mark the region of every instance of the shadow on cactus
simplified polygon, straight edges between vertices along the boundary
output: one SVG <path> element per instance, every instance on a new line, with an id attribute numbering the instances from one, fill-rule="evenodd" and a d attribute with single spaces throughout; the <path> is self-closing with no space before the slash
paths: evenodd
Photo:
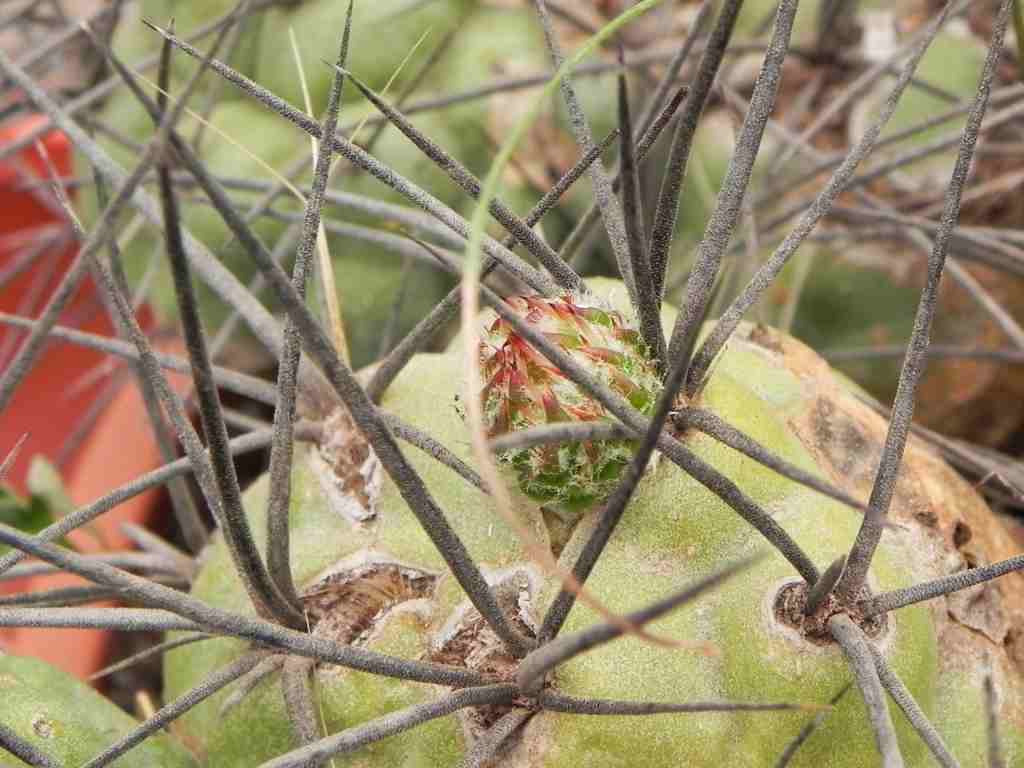
<path id="1" fill-rule="evenodd" d="M 14 697 L 0 707 L 0 745 L 27 764 L 100 766 L 165 749 L 168 760 L 214 766 L 402 765 L 521 766 L 616 765 L 1001 766 L 1024 760 L 1024 646 L 1021 566 L 995 513 L 914 431 L 911 424 L 946 260 L 1009 17 L 1010 0 L 995 7 L 990 41 L 938 219 L 891 415 L 804 344 L 746 316 L 774 284 L 880 139 L 932 38 L 967 6 L 954 2 L 920 23 L 879 109 L 781 242 L 735 291 L 717 295 L 730 241 L 743 223 L 745 198 L 777 98 L 798 7 L 796 0 L 772 4 L 770 39 L 751 37 L 759 68 L 716 199 L 687 269 L 679 270 L 680 195 L 697 127 L 732 48 L 741 1 L 706 2 L 674 45 L 636 122 L 637 84 L 626 72 L 652 65 L 628 44 L 676 18 L 671 5 L 644 0 L 606 23 L 568 60 L 561 50 L 585 21 L 562 5 L 536 0 L 535 15 L 555 69 L 513 127 L 484 179 L 417 127 L 396 103 L 349 74 L 349 51 L 368 45 L 347 9 L 323 118 L 316 120 L 226 63 L 220 52 L 234 25 L 271 3 L 244 3 L 222 20 L 207 54 L 162 27 L 161 85 L 185 54 L 201 63 L 176 100 L 149 96 L 113 53 L 110 61 L 156 127 L 126 172 L 18 65 L 0 53 L 0 69 L 61 126 L 114 193 L 82 240 L 78 270 L 95 269 L 126 341 L 103 340 L 56 326 L 59 298 L 31 328 L 12 365 L 0 375 L 3 408 L 50 333 L 132 359 L 186 456 L 31 534 L 0 524 L 0 573 L 55 567 L 77 574 L 133 607 L 78 608 L 32 593 L 0 609 L 5 624 L 163 630 L 164 705 L 137 725 L 117 720 L 108 738 L 71 749 L 61 738 L 81 724 L 59 707 L 37 728 L 40 700 Z M 369 367 L 355 371 L 335 327 L 306 301 L 318 273 L 318 236 L 335 156 L 386 186 L 401 206 L 352 193 L 363 213 L 393 214 L 410 232 L 377 243 L 460 276 L 456 287 Z M 207 71 L 318 142 L 294 249 L 289 272 L 244 217 L 224 180 L 175 129 L 181 106 Z M 163 584 L 153 563 L 77 554 L 54 544 L 125 497 L 190 472 L 216 525 L 202 551 L 185 553 L 152 535 L 145 544 L 192 581 L 188 593 Z M 128 203 L 164 227 L 167 261 L 189 360 L 156 355 L 134 321 L 113 223 Z M 498 197 L 499 182 L 540 106 L 560 90 L 579 155 L 524 216 Z M 467 220 L 337 129 L 343 87 L 350 82 L 382 113 L 388 125 L 475 202 Z M 278 363 L 276 383 L 212 364 L 193 276 L 228 304 Z M 185 227 L 178 199 L 198 187 L 286 315 L 281 323 Z M 569 73 L 618 42 L 616 131 L 595 140 Z M 594 201 L 558 249 L 539 234 L 538 223 L 584 175 Z M 274 421 L 230 439 L 218 388 L 273 406 Z M 603 235 L 620 279 L 583 278 L 570 257 L 592 234 Z M 191 369 L 202 438 L 160 369 Z M 232 456 L 268 447 L 270 468 L 243 493 Z M 652 196 L 645 159 L 660 135 L 666 170 Z M 11 658 L 8 683 L 38 675 L 32 662 Z M 501 241 L 487 233 L 487 214 L 508 233 Z M 460 307 L 469 318 L 448 345 Z M 856 22 L 824 6 L 820 18 Z M 688 88 L 672 95 L 681 72 Z M 601 154 L 616 145 L 613 167 Z"/>

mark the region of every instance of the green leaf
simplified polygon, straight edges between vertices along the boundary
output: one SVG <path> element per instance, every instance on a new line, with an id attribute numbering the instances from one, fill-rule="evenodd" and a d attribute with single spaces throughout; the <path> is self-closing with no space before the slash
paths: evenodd
<path id="1" fill-rule="evenodd" d="M 24 532 L 37 533 L 73 509 L 74 505 L 67 492 L 63 481 L 56 467 L 46 459 L 37 455 L 32 461 L 25 481 L 30 494 L 26 497 L 19 494 L 8 484 L 0 484 L 0 522 L 13 526 Z M 2 545 L 0 552 L 6 552 L 8 548 Z"/>

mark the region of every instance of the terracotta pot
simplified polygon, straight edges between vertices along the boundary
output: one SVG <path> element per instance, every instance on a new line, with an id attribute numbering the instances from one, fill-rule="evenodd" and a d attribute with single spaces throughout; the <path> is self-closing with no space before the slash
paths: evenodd
<path id="1" fill-rule="evenodd" d="M 42 455 L 53 461 L 62 455 L 71 431 L 85 417 L 100 396 L 110 396 L 105 376 L 83 387 L 78 386 L 110 357 L 70 343 L 51 342 L 0 417 L 0 454 L 4 454 L 24 432 L 30 434 L 6 480 L 21 493 L 32 457 Z M 30 148 L 0 165 L 0 273 L 19 264 L 19 257 L 43 238 L 58 238 L 0 291 L 0 311 L 37 317 L 77 252 L 77 246 L 62 214 L 48 198 L 50 191 L 37 186 L 26 190 L 26 182 L 47 178 L 46 168 L 36 149 Z M 161 458 L 150 431 L 142 400 L 129 376 L 122 376 L 116 393 L 100 411 L 71 455 L 64 456 L 60 468 L 74 505 L 87 504 L 113 488 L 161 464 Z M 18 654 L 33 654 L 83 678 L 107 664 L 113 633 L 82 630 L 37 630 L 20 628 L 0 630 L 0 648 Z M 120 529 L 121 522 L 151 523 L 163 499 L 160 491 L 140 495 L 98 518 L 93 530 L 98 536 L 80 533 L 69 538 L 82 553 L 132 547 Z M 95 334 L 115 335 L 91 278 L 81 283 L 60 322 Z M 71 175 L 72 150 L 66 136 L 52 131 L 42 141 L 59 174 Z M 55 576 L 0 583 L 0 591 L 7 593 L 51 588 L 75 583 L 73 576 Z M 7 365 L 25 337 L 23 331 L 0 327 L 0 369 Z M 0 131 L 0 145 L 37 125 L 44 118 L 29 116 Z M 139 321 L 148 332 L 154 330 L 154 315 L 145 307 L 139 313 Z"/>

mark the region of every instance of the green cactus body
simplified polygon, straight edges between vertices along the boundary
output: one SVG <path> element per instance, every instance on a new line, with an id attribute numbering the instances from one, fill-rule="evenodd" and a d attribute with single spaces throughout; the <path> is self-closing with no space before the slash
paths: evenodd
<path id="1" fill-rule="evenodd" d="M 298 42 L 313 103 L 325 103 L 333 74 L 322 60 L 334 61 L 340 40 L 339 33 L 344 29 L 348 3 L 313 1 L 271 10 L 267 15 L 264 28 L 265 41 L 274 54 L 263 58 L 256 72 L 256 80 L 293 104 L 302 104 L 302 95 L 290 46 L 280 44 L 282 34 L 291 27 Z M 400 0 L 385 1 L 355 6 L 352 24 L 352 40 L 365 42 L 352 45 L 349 56 L 349 68 L 375 89 L 381 89 L 394 74 L 414 45 L 428 28 L 433 30 L 431 37 L 435 41 L 476 3 L 471 0 L 445 0 L 410 7 Z M 397 89 L 411 77 L 416 68 L 415 64 L 403 71 L 396 82 Z"/>
<path id="2" fill-rule="evenodd" d="M 945 92 L 958 99 L 967 99 L 973 94 L 983 67 L 985 47 L 964 24 L 950 24 L 947 31 L 938 34 L 921 59 L 915 75 L 928 83 L 941 83 Z M 949 101 L 922 88 L 909 87 L 883 132 L 883 137 L 901 132 L 948 108 Z M 901 182 L 931 193 L 935 187 L 946 184 L 958 150 L 955 146 L 906 167 Z M 879 114 L 888 91 L 892 88 L 892 80 L 882 79 L 869 97 L 851 112 L 850 127 L 851 136 L 856 139 L 863 132 L 866 121 Z M 949 122 L 914 134 L 896 146 L 903 152 L 915 147 L 922 147 L 956 130 L 956 122 Z M 880 151 L 876 163 L 884 155 Z"/>
<path id="3" fill-rule="evenodd" d="M 718 655 L 655 647 L 630 636 L 576 658 L 555 670 L 550 684 L 561 693 L 631 700 L 706 700 L 826 702 L 851 678 L 837 645 L 811 642 L 781 619 L 776 600 L 782 586 L 799 581 L 781 555 L 773 554 L 707 597 L 652 624 L 651 630 L 669 637 L 714 645 Z M 821 476 L 855 496 L 867 496 L 886 425 L 808 348 L 779 332 L 746 324 L 719 358 L 699 402 L 786 460 Z M 702 577 L 721 565 L 764 548 L 763 539 L 717 498 L 663 458 L 648 471 L 587 585 L 611 610 L 626 612 Z M 538 766 L 716 766 L 725 754 L 739 766 L 768 766 L 813 714 L 792 712 L 677 715 L 644 718 L 581 716 L 542 712 L 530 719 L 507 764 Z M 1004 731 L 1019 736 L 1019 676 L 1002 647 L 1010 640 L 1006 586 L 990 586 L 983 600 L 1005 620 L 972 628 L 972 618 L 942 605 L 907 608 L 890 615 L 874 641 L 929 716 L 934 716 L 965 765 L 981 765 L 970 748 L 984 738 L 981 719 L 954 711 L 949 703 L 976 696 L 962 711 L 979 710 L 976 657 L 990 655 L 1001 688 Z M 324 570 L 382 559 L 432 574 L 445 573 L 440 559 L 388 480 L 383 481 L 374 519 L 358 523 L 343 519 L 326 495 L 318 448 L 300 452 L 293 476 L 292 524 L 293 574 L 301 590 L 323 582 Z M 950 469 L 912 440 L 890 517 L 897 526 L 886 534 L 870 578 L 876 591 L 904 586 L 963 567 L 966 555 L 951 544 L 956 523 L 982 531 L 983 503 Z M 821 568 L 847 550 L 860 523 L 860 513 L 795 484 L 704 435 L 685 431 L 680 439 L 770 512 Z M 473 555 L 491 575 L 516 569 L 530 599 L 522 623 L 530 628 L 557 592 L 557 582 L 537 579 L 517 541 L 478 491 L 418 451 L 404 448 Z M 249 765 L 292 746 L 279 688 L 269 682 L 224 718 L 215 717 L 219 696 L 184 718 L 184 726 L 216 766 Z M 387 393 L 382 407 L 427 431 L 470 461 L 466 427 L 452 404 L 460 390 L 457 355 L 416 357 Z M 435 695 L 430 687 L 322 667 L 315 680 L 329 732 Z M 463 598 L 451 576 L 440 576 L 431 592 L 401 604 L 370 635 L 367 647 L 437 659 L 438 636 Z M 872 737 L 860 699 L 853 694 L 841 702 L 801 750 L 793 766 L 875 766 Z M 338 765 L 454 765 L 474 732 L 472 718 L 455 719 L 401 735 Z M 178 695 L 241 652 L 241 644 L 217 639 L 171 651 L 166 664 L 167 696 Z M 193 593 L 226 609 L 247 610 L 246 600 L 221 542 L 211 549 Z M 600 505 L 587 507 L 560 555 L 570 566 L 599 514 Z M 907 766 L 927 766 L 932 758 L 896 714 Z M 266 488 L 263 480 L 248 492 L 246 501 L 257 536 L 262 536 Z M 541 509 L 525 496 L 516 495 L 517 512 L 544 541 Z M 577 604 L 562 631 L 582 630 L 600 617 Z M 999 542 L 988 536 L 969 557 L 1000 558 Z M 595 292 L 620 303 L 625 292 L 601 282 Z"/>
<path id="4" fill-rule="evenodd" d="M 52 759 L 59 765 L 78 766 L 86 763 L 137 725 L 137 721 L 83 682 L 35 658 L 1 654 L 0 659 L 0 693 L 3 703 L 3 724 L 24 741 Z M 189 768 L 196 765 L 189 753 L 165 734 L 160 732 L 118 760 L 118 765 L 127 768 Z M 4 763 L 13 758 L 4 752 Z M 27 765 L 15 759 L 14 765 Z"/>
<path id="5" fill-rule="evenodd" d="M 439 578 L 432 599 L 409 600 L 390 614 L 375 630 L 365 647 L 413 658 L 430 651 L 430 639 L 464 597 L 431 542 L 406 507 L 393 483 L 385 479 L 375 504 L 375 518 L 355 523 L 338 508 L 337 480 L 317 449 L 298 450 L 293 474 L 291 516 L 293 578 L 301 591 L 319 582 L 327 571 L 341 562 L 354 563 L 376 558 L 407 565 Z M 293 747 L 279 687 L 267 683 L 223 719 L 216 714 L 224 695 L 214 696 L 182 720 L 214 766 L 248 766 Z M 526 562 L 512 531 L 489 511 L 488 498 L 426 455 L 407 449 L 406 453 L 476 561 L 492 575 Z M 470 458 L 464 425 L 455 408 L 460 361 L 451 355 L 422 355 L 414 359 L 386 395 L 383 407 L 429 432 L 466 461 Z M 334 668 L 320 670 L 316 679 L 325 721 L 332 732 L 432 696 L 431 687 Z M 450 718 L 376 746 L 366 754 L 378 756 L 382 765 L 424 766 L 454 763 L 463 746 L 458 724 Z M 169 652 L 164 672 L 168 697 L 184 692 L 203 675 L 237 656 L 242 646 L 238 642 L 217 640 Z M 237 611 L 250 610 L 222 541 L 211 548 L 193 591 L 215 605 Z M 246 505 L 257 541 L 265 541 L 266 478 L 247 490 Z M 535 505 L 520 497 L 519 514 L 542 542 L 546 533 Z"/>
<path id="6" fill-rule="evenodd" d="M 175 32 L 184 36 L 190 36 L 195 32 L 231 12 L 238 5 L 232 0 L 205 0 L 199 3 L 192 0 L 142 0 L 138 3 L 126 7 L 123 21 L 118 26 L 114 41 L 114 50 L 125 62 L 132 62 L 151 56 L 159 44 L 159 34 L 140 23 L 144 19 L 166 29 L 173 19 Z M 230 64 L 243 73 L 251 77 L 261 56 L 260 50 L 263 14 L 254 14 L 244 21 L 237 45 L 233 47 Z M 195 71 L 196 63 L 183 56 L 176 56 L 171 62 L 173 80 L 177 84 L 184 83 Z M 239 98 L 232 89 L 220 88 L 218 100 Z M 207 93 L 215 80 L 208 77 L 200 88 Z"/>

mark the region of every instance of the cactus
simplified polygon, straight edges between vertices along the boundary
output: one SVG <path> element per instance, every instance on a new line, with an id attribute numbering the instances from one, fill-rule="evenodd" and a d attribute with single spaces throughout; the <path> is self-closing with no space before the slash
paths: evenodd
<path id="1" fill-rule="evenodd" d="M 86 684 L 35 658 L 5 654 L 0 657 L 0 672 L 4 693 L 4 719 L 0 731 L 0 742 L 19 759 L 15 765 L 81 765 L 94 757 L 123 733 L 136 725 L 131 717 Z M 140 745 L 122 760 L 124 766 L 166 766 L 170 768 L 194 768 L 197 764 L 184 747 L 166 734 L 159 734 Z"/>
<path id="2" fill-rule="evenodd" d="M 711 643 L 720 651 L 715 657 L 654 647 L 634 637 L 560 666 L 548 682 L 551 693 L 625 700 L 706 700 L 723 696 L 753 704 L 800 702 L 806 690 L 837 691 L 846 679 L 841 651 L 820 645 L 823 617 L 794 628 L 785 598 L 799 587 L 786 560 L 778 556 L 758 563 L 697 604 L 653 625 L 664 636 Z M 296 456 L 292 477 L 293 577 L 311 617 L 334 628 L 356 607 L 374 616 L 369 627 L 360 627 L 361 647 L 468 666 L 488 647 L 482 637 L 454 654 L 443 646 L 470 608 L 444 574 L 444 565 L 387 479 L 367 520 L 345 520 L 322 489 L 331 479 L 321 446 Z M 705 390 L 692 407 L 733 425 L 791 465 L 832 483 L 851 499 L 865 494 L 882 448 L 884 422 L 809 348 L 764 326 L 743 326 L 720 359 Z M 760 549 L 760 535 L 670 461 L 661 460 L 641 481 L 626 513 L 587 583 L 613 611 L 637 610 L 636 591 L 659 596 L 713 575 L 719 566 Z M 809 719 L 798 711 L 672 720 L 638 728 L 631 717 L 590 718 L 552 712 L 535 715 L 508 760 L 510 765 L 530 754 L 537 765 L 613 764 L 629 760 L 648 766 L 701 765 L 740 742 L 747 765 L 769 765 Z M 956 526 L 985 531 L 988 513 L 979 497 L 917 441 L 911 441 L 890 519 L 896 527 L 875 562 L 873 590 L 890 590 L 960 571 L 972 557 L 986 563 L 1005 558 L 1009 548 L 994 534 L 959 551 L 953 541 Z M 1002 680 L 1013 681 L 1017 675 L 1001 647 L 1009 628 L 1004 617 L 983 630 L 992 636 L 979 639 L 972 618 L 918 606 L 870 626 L 891 665 L 958 755 L 971 737 L 955 720 L 944 724 L 938 702 L 958 700 L 980 684 L 946 673 L 986 654 L 1000 660 Z M 689 450 L 748 491 L 760 508 L 778 510 L 775 518 L 815 562 L 834 561 L 855 534 L 861 511 L 782 478 L 682 421 L 677 433 Z M 525 626 L 535 628 L 561 584 L 536 572 L 510 529 L 488 509 L 488 499 L 427 455 L 410 457 L 474 558 L 496 582 L 519 590 L 517 610 Z M 183 723 L 215 765 L 240 766 L 269 759 L 292 743 L 276 671 L 244 702 L 224 711 L 225 694 L 188 714 Z M 451 354 L 417 356 L 393 383 L 380 404 L 388 413 L 452 446 L 463 444 L 457 458 L 471 462 L 464 422 L 456 410 L 459 360 Z M 429 699 L 429 687 L 343 671 L 325 664 L 314 675 L 328 732 Z M 468 714 L 456 723 L 401 735 L 355 759 L 387 765 L 408 754 L 415 764 L 456 764 L 480 734 L 482 714 Z M 829 715 L 828 725 L 808 741 L 795 765 L 874 765 L 872 742 L 862 707 L 852 697 Z M 167 692 L 179 696 L 246 650 L 238 642 L 212 641 L 171 651 L 166 658 Z M 193 587 L 193 595 L 227 610 L 245 610 L 247 600 L 223 541 L 217 541 Z M 516 508 L 532 529 L 551 539 L 561 528 L 531 497 L 537 487 L 511 464 L 508 475 L 523 491 Z M 571 563 L 594 530 L 601 506 L 592 503 L 575 524 L 560 556 Z M 408 593 L 380 589 L 371 608 L 356 600 L 358 580 L 396 579 L 400 568 Z M 266 541 L 259 518 L 267 503 L 267 478 L 251 488 L 245 500 L 257 542 Z M 932 757 L 904 723 L 897 731 L 907 765 L 926 765 Z M 601 617 L 577 608 L 561 631 L 582 632 Z M 1007 592 L 992 591 L 980 598 L 999 612 L 1009 609 Z M 333 585 L 343 585 L 327 614 L 319 614 Z M 765 701 L 768 691 L 779 691 L 780 701 Z M 562 341 L 539 320 L 546 336 Z"/>
<path id="3" fill-rule="evenodd" d="M 560 30 L 537 0 L 539 27 L 558 70 L 510 127 L 484 179 L 441 128 L 430 134 L 378 92 L 377 74 L 356 70 L 374 51 L 364 28 L 320 4 L 276 9 L 262 19 L 261 35 L 291 16 L 342 42 L 331 80 L 316 87 L 328 105 L 320 123 L 218 58 L 203 63 L 241 90 L 224 114 L 262 109 L 320 139 L 290 276 L 273 261 L 264 232 L 239 220 L 244 203 L 219 185 L 215 159 L 171 132 L 168 147 L 145 147 L 136 163 L 155 163 L 173 301 L 181 318 L 205 445 L 159 371 L 183 363 L 155 356 L 134 323 L 114 256 L 91 262 L 131 345 L 73 337 L 135 359 L 187 455 L 139 484 L 164 483 L 178 471 L 191 471 L 216 526 L 204 550 L 186 554 L 151 534 L 139 538 L 151 556 L 139 561 L 80 555 L 55 543 L 134 489 L 71 511 L 34 535 L 0 523 L 0 572 L 23 573 L 30 555 L 89 580 L 134 606 L 85 610 L 51 605 L 52 595 L 27 595 L 0 609 L 4 624 L 163 630 L 163 707 L 143 722 L 90 747 L 89 768 L 154 750 L 166 725 L 202 766 L 399 765 L 827 765 L 833 766 L 1015 765 L 1024 760 L 1021 567 L 995 512 L 934 450 L 937 443 L 981 475 L 1006 466 L 977 449 L 909 433 L 931 331 L 937 324 L 938 288 L 1009 15 L 1010 0 L 1000 3 L 929 261 L 891 413 L 795 337 L 743 316 L 787 276 L 785 266 L 853 173 L 854 161 L 840 165 L 787 241 L 721 300 L 713 294 L 751 182 L 778 89 L 797 9 L 795 0 L 781 2 L 717 197 L 687 268 L 675 257 L 693 228 L 679 210 L 690 140 L 731 37 L 738 2 L 716 8 L 685 98 L 653 103 L 653 117 L 681 111 L 664 152 L 671 170 L 648 201 L 639 168 L 657 136 L 635 122 L 627 77 L 616 76 L 617 172 L 608 172 L 567 72 L 658 6 L 655 0 L 630 5 L 562 63 Z M 305 296 L 327 184 L 334 153 L 421 210 L 376 206 L 410 230 L 385 246 L 459 274 L 462 283 L 392 350 L 361 371 L 353 365 Z M 534 228 L 555 200 L 522 217 L 498 197 L 509 158 L 533 119 L 560 87 L 580 157 L 565 183 L 587 173 L 597 214 L 574 214 L 604 228 L 620 281 L 582 279 L 568 245 L 557 249 Z M 337 131 L 342 92 L 350 84 L 388 116 L 390 136 L 472 198 L 459 215 L 392 166 L 382 145 L 378 162 Z M 279 363 L 275 384 L 211 364 L 193 278 L 207 281 Z M 170 167 L 177 157 L 274 294 L 283 325 L 185 230 L 201 221 L 177 203 L 184 193 Z M 125 178 L 17 64 L 0 53 L 0 70 L 64 127 L 83 155 L 119 188 Z M 271 406 L 275 423 L 230 440 L 218 386 Z M 2 409 L 49 331 L 59 306 L 40 321 L 0 379 Z M 243 492 L 231 455 L 270 446 L 270 469 Z M 18 709 L 0 702 L 0 746 L 24 756 Z M 890 92 L 895 104 L 944 14 L 929 22 Z M 156 28 L 167 53 L 160 80 L 169 82 L 168 58 L 204 56 L 171 31 Z M 892 110 L 882 109 L 849 157 L 869 152 Z M 95 257 L 110 234 L 96 225 L 85 232 L 84 259 Z M 36 744 L 36 765 L 82 763 Z M 487 212 L 509 233 L 502 243 L 488 236 Z M 174 110 L 139 95 L 157 122 Z M 370 337 L 379 326 L 363 314 L 348 319 Z M 164 584 L 167 569 L 191 582 L 186 592 Z M 464 320 L 450 345 L 451 323 L 461 303 Z M 118 188 L 100 222 L 128 197 Z"/>
<path id="4" fill-rule="evenodd" d="M 487 385 L 481 394 L 488 437 L 492 438 L 545 424 L 607 421 L 609 415 L 600 403 L 584 395 L 562 371 L 552 365 L 497 314 L 487 320 L 480 351 L 480 368 Z M 628 325 L 617 311 L 580 297 L 568 296 L 561 298 L 512 297 L 506 301 L 515 313 L 575 358 L 642 413 L 649 416 L 662 386 L 655 367 L 637 329 Z M 521 489 L 531 497 L 554 505 L 589 506 L 606 498 L 618 483 L 623 468 L 627 465 L 632 452 L 623 440 L 560 446 L 541 446 L 507 451 L 502 458 L 514 466 Z"/>

